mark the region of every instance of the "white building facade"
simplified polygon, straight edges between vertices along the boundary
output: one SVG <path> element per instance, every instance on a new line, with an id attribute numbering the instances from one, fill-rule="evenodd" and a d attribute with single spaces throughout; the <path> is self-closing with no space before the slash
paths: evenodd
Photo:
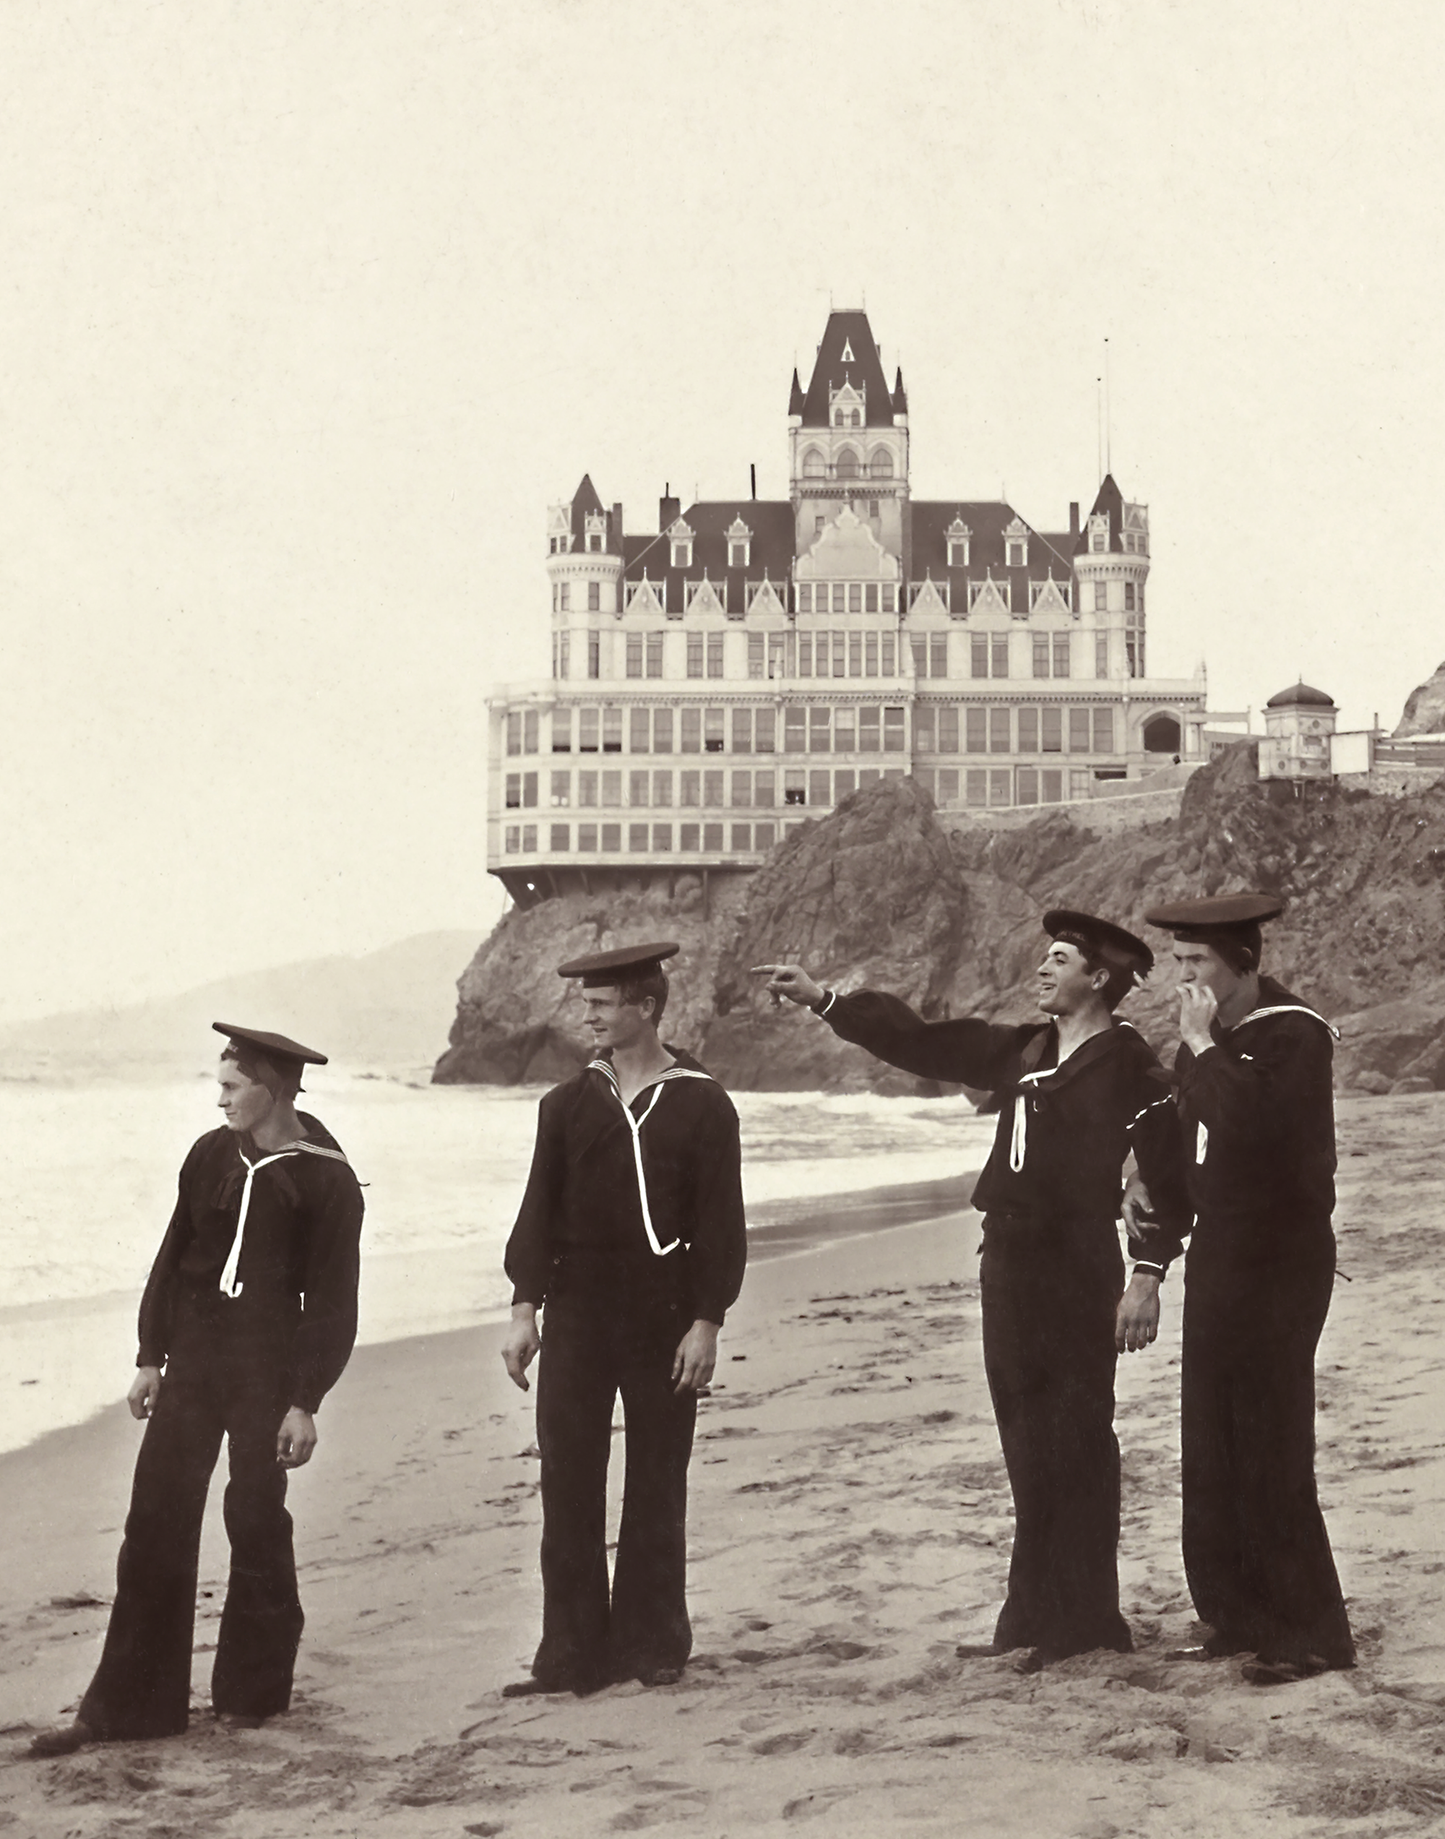
<path id="1" fill-rule="evenodd" d="M 547 566 L 551 592 L 551 677 L 503 688 L 490 702 L 488 866 L 522 905 L 565 890 L 694 870 L 753 870 L 788 830 L 882 776 L 912 774 L 947 812 L 1085 799 L 1158 766 L 1201 759 L 1205 680 L 1147 676 L 1145 595 L 1149 568 L 1149 515 L 1106 477 L 1085 520 L 1072 505 L 1068 532 L 1038 532 L 1004 502 L 920 501 L 910 498 L 908 408 L 900 373 L 890 389 L 864 312 L 832 312 L 806 392 L 795 371 L 789 408 L 790 492 L 788 501 L 660 502 L 657 534 L 624 534 L 621 505 L 604 507 L 589 479 L 549 513 Z"/>

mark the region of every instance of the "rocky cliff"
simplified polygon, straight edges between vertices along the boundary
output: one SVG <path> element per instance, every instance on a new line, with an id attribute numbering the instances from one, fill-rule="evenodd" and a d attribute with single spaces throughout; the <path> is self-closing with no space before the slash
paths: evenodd
<path id="1" fill-rule="evenodd" d="M 1431 678 L 1411 692 L 1405 703 L 1401 720 L 1391 738 L 1399 739 L 1421 734 L 1445 733 L 1445 662 L 1441 662 Z"/>
<path id="2" fill-rule="evenodd" d="M 915 1084 L 841 1043 L 804 1011 L 772 1008 L 749 966 L 777 958 L 801 962 L 827 984 L 894 990 L 928 1016 L 1026 1017 L 1032 1013 L 1030 974 L 1041 951 L 1040 915 L 1055 904 L 1104 913 L 1146 935 L 1165 961 L 1123 1012 L 1164 1050 L 1176 1039 L 1166 936 L 1143 927 L 1143 911 L 1166 898 L 1252 887 L 1286 894 L 1290 910 L 1268 930 L 1266 967 L 1346 1028 L 1339 1061 L 1343 1082 L 1373 1090 L 1445 1087 L 1445 985 L 1438 956 L 1445 891 L 1445 785 L 1393 800 L 1326 785 L 1281 803 L 1258 779 L 1252 745 L 1242 742 L 1189 781 L 1178 818 L 1100 838 L 1068 808 L 1006 830 L 939 818 L 926 794 L 908 779 L 878 783 L 793 833 L 755 876 L 725 883 L 705 916 L 700 879 L 687 884 L 671 904 L 649 895 L 561 899 L 506 916 L 463 977 L 451 1048 L 436 1069 L 438 1080 L 537 1080 L 558 1078 L 582 1063 L 571 996 L 552 968 L 570 955 L 648 934 L 683 942 L 666 1034 L 700 1052 L 718 1076 L 738 1088 L 916 1090 Z"/>

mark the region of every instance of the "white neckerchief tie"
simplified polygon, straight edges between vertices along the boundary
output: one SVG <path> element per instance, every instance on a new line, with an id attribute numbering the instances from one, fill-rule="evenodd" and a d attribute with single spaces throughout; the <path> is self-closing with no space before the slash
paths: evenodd
<path id="1" fill-rule="evenodd" d="M 1009 1165 L 1011 1171 L 1016 1174 L 1023 1172 L 1027 1146 L 1027 1093 L 1020 1089 L 1013 1101 L 1012 1129 L 1010 1142 Z M 1059 1069 L 1056 1067 L 1021 1075 L 1019 1082 L 1021 1087 L 1028 1083 L 1036 1083 L 1050 1076 Z"/>
<path id="2" fill-rule="evenodd" d="M 641 1128 L 660 1098 L 664 1085 L 680 1078 L 711 1079 L 707 1073 L 673 1064 L 657 1076 L 653 1093 L 640 1118 L 635 1116 L 630 1107 L 623 1099 L 615 1071 L 610 1062 L 599 1058 L 590 1063 L 590 1067 L 604 1075 L 619 1103 L 630 1129 L 643 1225 L 649 1245 L 654 1255 L 663 1257 L 681 1245 L 681 1238 L 675 1238 L 666 1246 L 661 1244 L 652 1220 L 642 1155 Z"/>
<path id="3" fill-rule="evenodd" d="M 237 1280 L 245 1224 L 248 1213 L 254 1178 L 257 1171 L 270 1163 L 295 1154 L 296 1148 L 288 1148 L 260 1158 L 253 1164 L 238 1147 L 238 1153 L 248 1169 L 242 1191 L 236 1233 L 219 1282 L 220 1291 L 232 1299 L 239 1297 L 243 1287 Z"/>

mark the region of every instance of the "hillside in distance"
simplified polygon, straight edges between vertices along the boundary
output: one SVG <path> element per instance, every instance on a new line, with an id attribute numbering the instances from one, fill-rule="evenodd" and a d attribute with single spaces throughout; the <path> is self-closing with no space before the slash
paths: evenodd
<path id="1" fill-rule="evenodd" d="M 366 955 L 322 957 L 225 978 L 170 997 L 114 1008 L 99 1007 L 40 1017 L 0 1028 L 0 1078 L 75 1078 L 91 1075 L 137 1076 L 182 1073 L 209 1067 L 220 1042 L 209 1030 L 215 1019 L 280 1032 L 318 1048 L 342 1069 L 424 1068 L 441 1052 L 456 1007 L 456 983 L 478 945 L 476 932 L 439 931 L 416 935 Z"/>

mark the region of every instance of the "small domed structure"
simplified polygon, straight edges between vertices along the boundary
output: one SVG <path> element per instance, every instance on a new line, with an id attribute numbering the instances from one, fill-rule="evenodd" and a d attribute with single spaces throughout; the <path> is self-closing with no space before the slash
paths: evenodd
<path id="1" fill-rule="evenodd" d="M 1300 681 L 1270 697 L 1265 707 L 1267 737 L 1259 746 L 1259 774 L 1263 779 L 1329 779 L 1331 772 L 1330 737 L 1334 733 L 1338 710 L 1331 696 Z"/>

